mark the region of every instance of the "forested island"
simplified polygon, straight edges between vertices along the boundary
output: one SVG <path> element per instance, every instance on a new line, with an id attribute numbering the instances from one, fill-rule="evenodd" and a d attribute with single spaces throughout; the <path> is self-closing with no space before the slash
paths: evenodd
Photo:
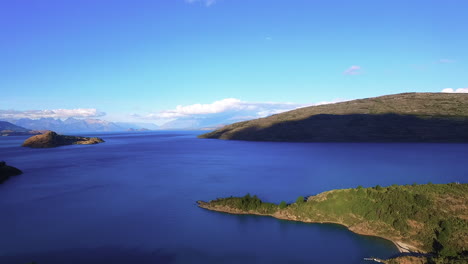
<path id="1" fill-rule="evenodd" d="M 468 184 L 451 183 L 449 184 L 417 184 L 400 186 L 396 185 L 385 187 L 378 186 L 367 188 L 359 187 L 352 189 L 344 189 L 328 191 L 314 196 L 307 197 L 299 196 L 295 202 L 290 204 L 283 201 L 279 204 L 264 202 L 256 196 L 252 196 L 220 198 L 207 202 L 199 201 L 198 205 L 205 209 L 233 214 L 248 214 L 270 216 L 280 219 L 314 223 L 334 223 L 346 226 L 350 230 L 358 234 L 376 236 L 393 241 L 401 252 L 408 252 L 429 253 L 425 256 L 413 257 L 402 257 L 386 261 L 390 263 L 403 263 L 410 258 L 415 258 L 416 263 L 465 263 L 468 259 L 468 193 Z"/>
<path id="2" fill-rule="evenodd" d="M 262 118 L 231 124 L 199 136 L 200 138 L 257 141 L 312 142 L 468 142 L 468 94 L 428 93 L 404 93 L 349 101 L 331 104 L 306 107 Z"/>

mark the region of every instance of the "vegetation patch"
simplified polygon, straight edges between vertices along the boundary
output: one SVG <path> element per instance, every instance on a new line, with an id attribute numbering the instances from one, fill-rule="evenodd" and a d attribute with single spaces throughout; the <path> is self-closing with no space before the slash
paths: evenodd
<path id="1" fill-rule="evenodd" d="M 221 198 L 208 202 L 199 202 L 199 206 L 211 210 L 233 213 L 267 215 L 282 219 L 309 222 L 328 222 L 341 224 L 347 226 L 350 230 L 360 234 L 379 236 L 390 240 L 399 246 L 400 250 L 433 254 L 433 259 L 440 261 L 457 260 L 467 255 L 468 241 L 468 220 L 466 220 L 468 199 L 468 184 L 450 183 L 446 184 L 405 185 L 401 186 L 394 185 L 386 187 L 378 186 L 367 188 L 360 186 L 356 188 L 328 191 L 315 196 L 311 196 L 306 200 L 300 195 L 295 202 L 287 205 L 284 201 L 278 204 L 262 202 L 256 195 L 252 196 Z"/>

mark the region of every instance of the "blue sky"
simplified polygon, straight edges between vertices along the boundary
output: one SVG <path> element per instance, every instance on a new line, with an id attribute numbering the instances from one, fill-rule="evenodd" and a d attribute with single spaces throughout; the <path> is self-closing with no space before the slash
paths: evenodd
<path id="1" fill-rule="evenodd" d="M 82 109 L 78 117 L 94 116 L 115 121 L 140 121 L 162 123 L 172 118 L 201 116 L 242 109 L 242 115 L 249 115 L 243 110 L 254 109 L 253 117 L 260 112 L 271 113 L 289 109 L 283 103 L 290 103 L 291 108 L 323 102 L 369 97 L 402 92 L 439 92 L 446 88 L 458 89 L 468 87 L 468 29 L 466 19 L 468 4 L 466 0 L 382 1 L 242 0 L 141 0 L 137 1 L 97 0 L 22 0 L 24 1 L 0 1 L 0 111 L 19 112 L 27 110 Z"/>

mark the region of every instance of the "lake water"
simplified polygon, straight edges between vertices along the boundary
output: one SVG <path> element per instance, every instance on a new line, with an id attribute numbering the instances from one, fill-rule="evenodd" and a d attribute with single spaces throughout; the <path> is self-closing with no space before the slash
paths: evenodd
<path id="1" fill-rule="evenodd" d="M 385 258 L 396 254 L 397 250 L 391 242 L 382 239 L 357 235 L 338 225 L 288 222 L 268 217 L 231 215 L 204 210 L 196 207 L 196 201 L 235 195 L 256 194 L 265 201 L 278 203 L 283 200 L 293 202 L 300 195 L 313 195 L 330 189 L 394 184 L 468 182 L 468 144 L 375 144 L 311 143 L 271 143 L 196 139 L 197 132 L 153 132 L 146 133 L 98 134 L 107 141 L 100 145 L 68 146 L 51 149 L 31 149 L 19 147 L 25 137 L 0 137 L 0 159 L 23 170 L 25 174 L 10 179 L 0 186 L 0 263 L 23 264 L 34 261 L 38 264 L 169 263 L 366 263 L 362 258 L 372 256 Z"/>

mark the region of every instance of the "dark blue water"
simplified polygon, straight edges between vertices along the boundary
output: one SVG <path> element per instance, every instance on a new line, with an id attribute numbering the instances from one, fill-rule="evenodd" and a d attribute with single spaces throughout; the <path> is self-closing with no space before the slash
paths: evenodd
<path id="1" fill-rule="evenodd" d="M 107 142 L 103 144 L 86 146 L 68 146 L 51 149 L 29 149 L 19 147 L 24 137 L 0 137 L 0 159 L 23 170 L 24 174 L 9 180 L 0 186 L 0 263 L 24 264 L 35 260 L 38 264 L 73 263 L 140 263 L 365 263 L 362 259 L 369 256 L 388 257 L 398 252 L 391 242 L 382 239 L 357 235 L 338 225 L 297 223 L 256 216 L 237 216 L 207 211 L 197 207 L 195 201 L 234 195 L 256 194 L 268 202 L 293 201 L 300 195 L 313 195 L 330 189 L 394 184 L 463 182 L 468 180 L 468 144 L 326 144 L 304 143 L 267 143 L 197 139 L 195 132 L 159 132 L 135 134 L 100 134 Z"/>

